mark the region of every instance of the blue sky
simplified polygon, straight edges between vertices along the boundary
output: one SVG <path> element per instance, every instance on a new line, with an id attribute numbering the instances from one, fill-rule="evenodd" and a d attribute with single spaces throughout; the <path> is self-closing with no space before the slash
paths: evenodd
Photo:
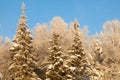
<path id="1" fill-rule="evenodd" d="M 0 36 L 4 36 L 3 37 L 7 36 L 11 38 L 15 35 L 16 30 L 18 21 L 20 17 L 21 11 L 21 3 L 25 1 L 26 9 L 27 7 L 26 14 L 29 19 L 28 24 L 30 28 L 34 28 L 37 22 L 38 23 L 49 23 L 52 18 L 56 16 L 58 16 L 62 17 L 65 21 L 65 22 L 69 23 L 73 21 L 74 21 L 75 18 L 77 18 L 81 26 L 88 25 L 89 33 L 89 34 L 93 34 L 102 30 L 102 25 L 108 20 L 112 20 L 116 19 L 120 20 L 120 0 L 0 0 Z"/>

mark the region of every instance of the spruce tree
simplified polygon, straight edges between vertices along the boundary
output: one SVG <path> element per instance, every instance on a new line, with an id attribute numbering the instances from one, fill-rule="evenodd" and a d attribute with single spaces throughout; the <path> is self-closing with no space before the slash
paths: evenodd
<path id="1" fill-rule="evenodd" d="M 18 27 L 15 38 L 14 38 L 12 46 L 10 49 L 11 57 L 12 62 L 11 63 L 9 68 L 12 73 L 9 78 L 9 80 L 40 80 L 33 70 L 34 70 L 35 65 L 36 67 L 35 56 L 33 55 L 34 51 L 32 44 L 32 36 L 29 29 L 28 30 L 27 23 L 25 13 L 25 6 L 23 2 L 22 4 L 22 14 L 19 21 Z"/>
<path id="2" fill-rule="evenodd" d="M 92 75 L 90 77 L 91 80 L 103 80 L 103 71 L 104 67 L 101 65 L 103 61 L 103 56 L 102 58 L 103 53 L 102 55 L 103 52 L 100 40 L 98 39 L 98 35 L 96 32 L 96 40 L 94 50 L 94 54 L 95 54 L 93 62 L 94 62 L 92 66 Z"/>
<path id="3" fill-rule="evenodd" d="M 82 41 L 81 40 L 80 31 L 78 27 L 79 27 L 79 25 L 77 21 L 78 20 L 75 20 L 74 25 L 74 33 L 72 34 L 74 34 L 72 46 L 70 52 L 69 50 L 69 55 L 72 55 L 70 57 L 70 61 L 69 59 L 68 64 L 71 70 L 71 74 L 68 75 L 72 76 L 72 79 L 70 80 L 85 80 L 86 78 L 87 77 L 88 77 L 89 70 L 90 70 L 87 57 L 85 52 L 83 48 Z"/>
<path id="4" fill-rule="evenodd" d="M 100 64 L 102 64 L 103 60 L 102 56 L 103 54 L 102 46 L 100 41 L 98 39 L 98 34 L 96 33 L 97 38 L 96 41 L 94 53 L 95 53 L 95 61 L 93 62 L 98 62 Z M 95 64 L 96 64 L 96 63 L 95 63 Z"/>
<path id="5" fill-rule="evenodd" d="M 65 77 L 65 72 L 64 61 L 64 57 L 62 49 L 60 45 L 60 37 L 58 33 L 54 31 L 52 36 L 52 40 L 50 42 L 50 46 L 52 46 L 48 49 L 50 50 L 49 59 L 47 59 L 51 62 L 50 63 L 48 66 L 46 74 L 46 80 L 67 80 Z"/>

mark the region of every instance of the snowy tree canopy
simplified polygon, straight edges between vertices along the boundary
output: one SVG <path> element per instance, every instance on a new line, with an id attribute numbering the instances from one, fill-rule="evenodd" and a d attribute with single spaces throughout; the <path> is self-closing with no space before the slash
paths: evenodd
<path id="1" fill-rule="evenodd" d="M 18 27 L 15 38 L 14 38 L 12 46 L 10 49 L 12 62 L 9 68 L 11 72 L 11 76 L 8 78 L 12 80 L 14 79 L 15 80 L 40 80 L 37 76 L 35 72 L 33 71 L 35 66 L 36 66 L 36 62 L 34 60 L 35 56 L 33 54 L 34 50 L 32 44 L 32 37 L 30 31 L 27 27 L 27 25 L 25 13 L 25 6 L 23 2 L 22 7 L 22 14 L 19 21 Z"/>

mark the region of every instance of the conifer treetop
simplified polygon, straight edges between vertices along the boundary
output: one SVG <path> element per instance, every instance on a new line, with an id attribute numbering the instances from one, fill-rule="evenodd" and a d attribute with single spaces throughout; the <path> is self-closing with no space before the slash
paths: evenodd
<path id="1" fill-rule="evenodd" d="M 80 28 L 80 25 L 77 19 L 75 19 L 74 22 L 73 29 L 74 27 L 73 33 L 75 36 L 74 37 L 80 36 L 79 37 L 81 36 L 80 32 L 81 34 L 80 30 L 79 26 Z"/>
<path id="2" fill-rule="evenodd" d="M 25 4 L 26 3 L 22 2 L 22 6 L 21 7 L 22 11 L 22 15 L 25 15 L 25 9 L 26 11 Z"/>
<path id="3" fill-rule="evenodd" d="M 80 26 L 78 22 L 77 17 L 74 22 L 74 29 L 76 29 Z"/>
<path id="4" fill-rule="evenodd" d="M 21 14 L 20 19 L 18 24 L 19 28 L 21 26 L 24 28 L 28 27 L 27 26 L 27 22 L 25 14 L 26 7 L 25 9 L 25 3 L 23 2 L 21 6 Z"/>
<path id="5" fill-rule="evenodd" d="M 96 46 L 99 47 L 101 46 L 101 42 L 100 42 L 98 33 L 96 33 Z"/>
<path id="6" fill-rule="evenodd" d="M 98 40 L 98 33 L 96 31 L 96 37 Z"/>

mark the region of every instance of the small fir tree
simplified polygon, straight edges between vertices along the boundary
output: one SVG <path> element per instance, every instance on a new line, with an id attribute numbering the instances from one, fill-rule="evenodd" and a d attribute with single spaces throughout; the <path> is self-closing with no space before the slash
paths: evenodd
<path id="1" fill-rule="evenodd" d="M 71 73 L 69 75 L 73 77 L 71 77 L 72 79 L 70 80 L 85 80 L 88 76 L 88 72 L 90 69 L 87 57 L 82 45 L 82 43 L 80 35 L 80 31 L 78 27 L 79 27 L 79 25 L 77 21 L 78 20 L 75 20 L 74 27 L 74 40 L 73 38 L 72 49 L 68 52 L 71 54 L 70 59 L 68 62 L 68 64 L 71 70 Z"/>
<path id="2" fill-rule="evenodd" d="M 97 63 L 102 64 L 103 60 L 102 55 L 103 55 L 103 51 L 102 48 L 101 43 L 98 39 L 98 33 L 96 33 L 97 39 L 96 40 L 95 49 L 94 54 L 95 52 L 95 61 L 93 62 L 99 62 Z"/>
<path id="3" fill-rule="evenodd" d="M 25 13 L 25 6 L 23 2 L 22 7 L 22 14 L 20 18 L 20 20 L 18 26 L 18 27 L 15 38 L 14 38 L 12 47 L 10 48 L 11 58 L 12 62 L 9 68 L 12 73 L 10 77 L 9 76 L 9 80 L 40 80 L 33 70 L 34 70 L 35 65 L 36 67 L 35 56 L 33 54 L 34 50 L 32 44 L 32 37 L 30 31 L 27 27 L 26 17 L 24 13 Z"/>
<path id="4" fill-rule="evenodd" d="M 103 71 L 104 67 L 102 65 L 103 59 L 102 55 L 104 54 L 102 54 L 103 52 L 102 48 L 101 43 L 98 38 L 98 33 L 96 33 L 96 40 L 94 49 L 94 53 L 95 55 L 93 61 L 94 62 L 92 66 L 92 74 L 94 74 L 90 76 L 90 79 L 93 80 L 103 80 Z"/>
<path id="5" fill-rule="evenodd" d="M 49 48 L 50 52 L 49 57 L 50 64 L 48 66 L 46 74 L 46 80 L 67 80 L 66 77 L 66 72 L 65 71 L 66 69 L 64 65 L 64 57 L 63 52 L 60 45 L 60 37 L 57 32 L 54 31 L 53 34 L 52 40 L 50 41 L 51 47 Z"/>

